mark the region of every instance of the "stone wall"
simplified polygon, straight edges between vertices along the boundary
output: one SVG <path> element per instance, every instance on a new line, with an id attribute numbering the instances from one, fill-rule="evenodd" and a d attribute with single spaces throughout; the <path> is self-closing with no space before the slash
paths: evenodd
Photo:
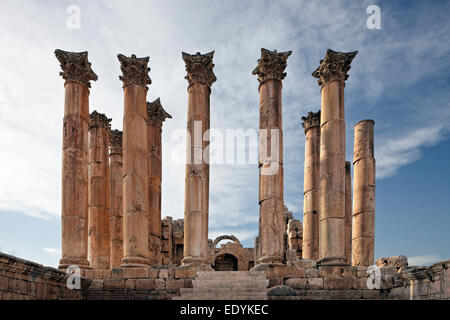
<path id="1" fill-rule="evenodd" d="M 78 300 L 82 299 L 88 283 L 85 279 L 81 279 L 81 290 L 70 290 L 67 286 L 67 274 L 59 270 L 21 259 L 0 252 L 0 300 Z"/>
<path id="2" fill-rule="evenodd" d="M 413 300 L 442 299 L 450 300 L 450 260 L 439 262 L 427 267 L 406 267 L 403 272 L 405 276 L 410 282 L 410 299 Z"/>

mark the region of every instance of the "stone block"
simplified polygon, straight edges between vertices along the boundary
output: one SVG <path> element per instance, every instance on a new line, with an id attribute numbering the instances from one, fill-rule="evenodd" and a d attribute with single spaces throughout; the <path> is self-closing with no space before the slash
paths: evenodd
<path id="1" fill-rule="evenodd" d="M 150 269 L 145 267 L 141 267 L 139 268 L 123 268 L 122 274 L 123 276 L 123 278 L 129 279 L 148 278 L 149 276 L 149 271 Z"/>
<path id="2" fill-rule="evenodd" d="M 308 278 L 307 281 L 306 288 L 309 289 L 315 290 L 318 289 L 323 289 L 324 285 L 324 279 L 322 278 Z"/>
<path id="3" fill-rule="evenodd" d="M 178 290 L 185 287 L 185 280 L 183 279 L 167 279 L 166 282 L 166 289 L 169 290 Z"/>
<path id="4" fill-rule="evenodd" d="M 319 266 L 320 273 L 320 277 L 326 278 L 341 277 L 352 277 L 352 272 L 353 274 L 352 267 L 350 266 L 321 266 L 320 268 Z"/>
<path id="5" fill-rule="evenodd" d="M 154 268 L 148 270 L 148 277 L 151 278 L 158 278 L 160 270 L 161 269 L 152 269 Z"/>
<path id="6" fill-rule="evenodd" d="M 104 285 L 103 280 L 92 280 L 90 286 L 89 285 L 89 290 L 102 290 L 104 289 Z"/>
<path id="7" fill-rule="evenodd" d="M 288 286 L 283 285 L 279 285 L 269 289 L 267 293 L 268 296 L 297 296 L 297 292 L 292 288 Z"/>
<path id="8" fill-rule="evenodd" d="M 306 259 L 302 259 L 294 262 L 295 266 L 299 268 L 303 268 L 308 269 L 308 268 L 310 269 L 317 268 L 317 261 L 313 260 Z"/>
<path id="9" fill-rule="evenodd" d="M 179 268 L 175 269 L 175 278 L 181 279 L 192 278 L 192 279 L 196 277 L 196 272 L 194 269 L 188 268 Z"/>
<path id="10" fill-rule="evenodd" d="M 127 290 L 136 290 L 136 281 L 138 280 L 132 279 L 126 279 L 125 281 L 124 288 Z"/>
<path id="11" fill-rule="evenodd" d="M 319 278 L 320 276 L 320 271 L 317 269 L 306 269 L 305 272 L 306 277 L 309 278 Z"/>
<path id="12" fill-rule="evenodd" d="M 165 290 L 166 288 L 166 280 L 164 279 L 156 279 L 155 282 L 155 290 Z"/>
<path id="13" fill-rule="evenodd" d="M 344 277 L 336 278 L 332 277 L 334 278 L 324 278 L 324 289 L 330 289 L 334 290 L 337 289 L 344 290 L 351 289 L 352 287 L 352 278 L 350 277 Z"/>
<path id="14" fill-rule="evenodd" d="M 375 289 L 376 290 L 362 290 L 362 298 L 365 299 L 379 299 L 380 297 L 380 291 Z"/>
<path id="15" fill-rule="evenodd" d="M 275 287 L 273 286 L 283 285 L 284 281 L 283 282 L 283 278 L 272 278 L 270 279 L 269 280 L 269 287 Z"/>
<path id="16" fill-rule="evenodd" d="M 117 268 L 112 268 L 111 271 L 111 278 L 114 279 L 119 279 L 124 278 L 123 275 L 123 270 L 125 269 Z"/>
<path id="17" fill-rule="evenodd" d="M 159 278 L 165 279 L 169 278 L 169 270 L 167 269 L 161 269 L 159 273 Z"/>
<path id="18" fill-rule="evenodd" d="M 352 288 L 355 289 L 368 289 L 367 286 L 367 278 L 353 278 L 352 281 Z"/>
<path id="19" fill-rule="evenodd" d="M 104 282 L 104 289 L 107 290 L 123 290 L 125 285 L 125 280 L 123 279 L 106 279 L 102 282 Z"/>
<path id="20" fill-rule="evenodd" d="M 305 278 L 290 278 L 285 281 L 285 285 L 290 287 L 296 290 L 306 289 L 307 285 L 307 279 Z"/>
<path id="21" fill-rule="evenodd" d="M 136 282 L 136 290 L 140 290 L 147 291 L 153 290 L 156 288 L 156 284 L 154 279 L 137 279 Z"/>

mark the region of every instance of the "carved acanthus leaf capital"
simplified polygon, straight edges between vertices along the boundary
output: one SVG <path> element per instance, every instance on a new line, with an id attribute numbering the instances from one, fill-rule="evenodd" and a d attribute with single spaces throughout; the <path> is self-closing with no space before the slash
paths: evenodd
<path id="1" fill-rule="evenodd" d="M 88 60 L 88 52 L 69 52 L 58 49 L 56 49 L 54 53 L 60 64 L 62 71 L 60 75 L 67 81 L 71 80 L 80 82 L 90 88 L 90 81 L 92 80 L 96 81 L 98 77 L 91 68 L 91 64 Z"/>
<path id="2" fill-rule="evenodd" d="M 338 52 L 328 49 L 324 59 L 320 60 L 320 64 L 318 68 L 312 73 L 312 76 L 319 79 L 318 84 L 322 86 L 334 79 L 338 79 L 343 81 L 347 80 L 349 76 L 347 73 L 351 67 L 351 62 L 358 52 L 359 51 L 355 51 L 346 53 L 342 52 Z"/>
<path id="3" fill-rule="evenodd" d="M 110 137 L 109 142 L 111 150 L 111 153 L 122 153 L 122 140 L 123 132 L 119 130 L 115 129 L 110 131 Z"/>
<path id="4" fill-rule="evenodd" d="M 164 110 L 163 106 L 161 105 L 160 98 L 157 98 L 155 101 L 151 102 L 147 102 L 147 123 L 150 125 L 158 126 L 162 126 L 162 124 L 165 120 L 167 118 L 172 118 L 172 116 Z"/>
<path id="5" fill-rule="evenodd" d="M 110 123 L 112 119 L 107 118 L 107 117 L 105 114 L 97 112 L 98 111 L 93 111 L 90 115 L 90 117 L 89 128 L 98 127 L 104 128 L 108 130 L 108 133 L 110 130 Z"/>
<path id="6" fill-rule="evenodd" d="M 308 112 L 308 114 L 306 117 L 304 116 L 300 119 L 302 119 L 302 125 L 304 129 L 305 133 L 311 128 L 316 126 L 320 126 L 320 116 L 321 112 L 320 110 L 316 112 Z"/>
<path id="7" fill-rule="evenodd" d="M 187 74 L 185 78 L 190 85 L 194 83 L 201 83 L 206 84 L 209 88 L 217 79 L 213 71 L 214 66 L 213 61 L 214 51 L 211 52 L 203 55 L 198 52 L 193 55 L 183 52 L 182 53 L 182 59 L 184 60 Z"/>
<path id="8" fill-rule="evenodd" d="M 118 60 L 120 61 L 121 65 L 122 76 L 119 76 L 119 78 L 123 83 L 123 88 L 130 84 L 134 84 L 148 89 L 147 85 L 150 85 L 152 82 L 148 74 L 150 68 L 148 67 L 149 57 L 137 58 L 134 54 L 130 57 L 126 57 L 126 56 L 122 54 L 118 54 Z"/>
<path id="9" fill-rule="evenodd" d="M 284 72 L 287 66 L 287 58 L 291 55 L 292 51 L 282 52 L 273 51 L 262 48 L 261 51 L 261 58 L 257 60 L 257 67 L 253 70 L 252 74 L 258 76 L 258 81 L 261 83 L 269 78 L 273 78 L 283 80 L 288 73 Z"/>

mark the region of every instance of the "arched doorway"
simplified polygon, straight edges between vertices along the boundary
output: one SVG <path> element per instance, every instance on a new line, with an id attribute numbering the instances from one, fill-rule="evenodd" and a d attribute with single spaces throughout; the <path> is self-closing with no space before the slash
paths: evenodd
<path id="1" fill-rule="evenodd" d="M 215 265 L 214 267 L 215 271 L 237 271 L 238 269 L 238 262 L 237 258 L 230 254 L 225 253 L 225 254 L 218 255 L 215 259 Z"/>

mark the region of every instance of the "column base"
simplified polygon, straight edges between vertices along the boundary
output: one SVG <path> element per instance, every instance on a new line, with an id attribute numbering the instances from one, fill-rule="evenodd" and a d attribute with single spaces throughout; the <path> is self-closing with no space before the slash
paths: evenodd
<path id="1" fill-rule="evenodd" d="M 320 266 L 348 266 L 350 265 L 345 257 L 325 257 L 327 258 L 323 258 L 318 261 L 317 260 L 317 265 Z"/>
<path id="2" fill-rule="evenodd" d="M 257 260 L 257 264 L 251 269 L 254 271 L 262 271 L 278 267 L 286 267 L 286 265 L 283 261 L 283 258 L 279 256 L 263 256 Z"/>
<path id="3" fill-rule="evenodd" d="M 150 261 L 147 259 L 139 257 L 126 257 L 122 259 L 122 264 L 121 262 L 120 268 L 130 268 L 143 267 L 147 267 L 150 265 Z"/>
<path id="4" fill-rule="evenodd" d="M 181 262 L 183 262 L 182 263 L 181 267 L 192 268 L 197 270 L 212 271 L 214 271 L 213 270 L 210 264 L 205 258 L 201 257 L 184 257 Z"/>
<path id="5" fill-rule="evenodd" d="M 81 269 L 92 269 L 88 260 L 84 258 L 61 258 L 59 264 L 58 269 L 62 269 L 60 270 L 66 271 L 67 268 L 71 266 L 76 266 L 80 268 Z"/>

